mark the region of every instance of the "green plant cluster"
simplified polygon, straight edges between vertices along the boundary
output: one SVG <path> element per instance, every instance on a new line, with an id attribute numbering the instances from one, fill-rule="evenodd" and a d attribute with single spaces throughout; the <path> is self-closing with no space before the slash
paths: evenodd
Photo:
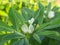
<path id="1" fill-rule="evenodd" d="M 0 18 L 1 18 L 0 21 L 0 45 L 6 45 L 4 44 L 9 45 L 60 45 L 60 8 L 56 6 L 55 5 L 52 9 L 51 6 L 51 2 L 47 4 L 49 5 L 45 6 L 43 5 L 39 2 L 36 4 L 38 4 L 38 8 L 35 12 L 35 10 L 33 10 L 33 6 L 31 5 L 29 6 L 32 6 L 30 10 L 28 7 L 30 7 L 26 5 L 22 5 L 22 8 L 19 8 L 18 4 L 20 3 L 14 5 L 14 3 L 13 5 L 10 1 L 8 4 L 7 2 L 5 6 L 8 5 L 10 5 L 6 7 L 8 8 L 6 9 L 7 8 L 2 5 L 0 5 L 4 8 L 1 9 L 0 7 L 0 13 L 2 13 L 2 15 L 0 14 L 1 15 Z M 50 11 L 54 11 L 54 15 L 53 13 L 54 17 L 52 17 L 48 16 L 48 15 Z M 1 19 L 5 18 L 4 19 L 4 20 Z M 7 10 L 9 11 L 6 11 Z M 4 15 L 6 16 L 3 16 Z"/>

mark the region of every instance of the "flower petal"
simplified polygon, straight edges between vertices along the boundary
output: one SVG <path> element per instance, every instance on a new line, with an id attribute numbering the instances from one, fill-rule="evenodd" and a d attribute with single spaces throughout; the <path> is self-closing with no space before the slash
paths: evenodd
<path id="1" fill-rule="evenodd" d="M 34 20 L 34 18 L 31 18 L 31 20 L 28 20 L 29 24 L 33 24 Z"/>
<path id="2" fill-rule="evenodd" d="M 21 28 L 24 33 L 27 33 L 28 31 L 28 27 L 25 23 L 24 26 L 23 24 Z"/>
<path id="3" fill-rule="evenodd" d="M 29 25 L 29 28 L 28 32 L 31 33 L 35 30 L 34 29 L 33 25 Z"/>

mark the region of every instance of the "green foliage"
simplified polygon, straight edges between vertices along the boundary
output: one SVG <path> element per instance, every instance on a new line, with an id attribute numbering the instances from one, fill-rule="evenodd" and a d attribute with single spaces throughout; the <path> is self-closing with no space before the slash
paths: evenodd
<path id="1" fill-rule="evenodd" d="M 60 29 L 57 28 L 60 28 L 60 17 L 59 19 L 60 15 L 59 17 L 60 14 L 58 10 L 59 10 L 59 7 L 53 7 L 53 8 L 52 10 L 51 7 L 51 3 L 49 3 L 46 7 L 44 6 L 39 2 L 38 5 L 39 8 L 35 11 L 23 6 L 23 7 L 20 11 L 22 12 L 18 12 L 18 10 L 13 6 L 11 6 L 8 13 L 7 12 L 8 16 L 7 15 L 8 19 L 9 20 L 10 20 L 12 24 L 10 27 L 7 23 L 8 21 L 7 22 L 0 20 L 0 32 L 4 31 L 6 33 L 4 34 L 0 34 L 0 45 L 4 45 L 5 42 L 7 45 L 55 45 L 54 43 L 56 42 L 59 42 L 60 40 L 60 32 L 57 30 L 60 30 Z M 49 20 L 48 16 L 49 11 L 53 10 L 55 13 L 55 17 L 54 17 L 50 19 Z M 25 33 L 23 32 L 21 28 L 22 28 L 22 26 L 26 26 L 26 28 L 25 30 L 25 27 L 23 27 L 24 31 L 27 29 L 28 31 L 33 29 L 34 27 L 34 31 L 30 33 L 29 32 Z M 43 12 L 46 10 L 47 10 L 46 14 Z M 60 43 L 56 43 L 56 45 L 58 45 L 60 44 Z M 32 22 L 33 21 L 33 24 L 29 24 Z M 45 17 L 43 16 L 45 15 Z M 31 22 L 29 22 L 30 20 Z M 51 42 L 55 42 L 53 43 Z M 24 25 L 25 24 L 27 25 Z M 8 33 L 9 32 L 11 33 Z"/>

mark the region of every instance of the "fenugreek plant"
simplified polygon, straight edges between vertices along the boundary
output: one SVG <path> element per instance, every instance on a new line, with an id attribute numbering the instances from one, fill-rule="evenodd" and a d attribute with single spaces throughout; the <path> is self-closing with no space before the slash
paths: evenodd
<path id="1" fill-rule="evenodd" d="M 39 8 L 37 9 L 39 10 L 34 11 L 29 9 L 25 7 L 22 8 L 20 12 L 20 14 L 18 11 L 13 8 L 13 6 L 11 7 L 10 8 L 8 15 L 9 20 L 11 21 L 11 25 L 8 25 L 7 22 L 2 22 L 0 19 L 0 32 L 5 32 L 5 34 L 0 34 L 0 45 L 4 45 L 6 43 L 8 45 L 48 45 L 49 43 L 49 39 L 51 39 L 50 42 L 53 38 L 53 40 L 57 40 L 60 41 L 60 33 L 59 32 L 60 28 L 59 30 L 60 26 L 60 15 L 59 17 L 60 14 L 58 10 L 60 9 L 57 7 L 56 6 L 51 9 L 51 3 L 49 3 L 47 7 L 43 6 L 42 4 L 38 3 Z M 50 43 L 52 43 L 51 41 Z"/>

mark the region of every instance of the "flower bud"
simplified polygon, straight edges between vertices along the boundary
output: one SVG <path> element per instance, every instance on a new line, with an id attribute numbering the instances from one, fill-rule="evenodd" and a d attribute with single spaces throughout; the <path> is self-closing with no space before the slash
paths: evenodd
<path id="1" fill-rule="evenodd" d="M 54 11 L 50 11 L 48 14 L 48 18 L 50 18 L 50 19 L 54 17 L 55 16 Z"/>

